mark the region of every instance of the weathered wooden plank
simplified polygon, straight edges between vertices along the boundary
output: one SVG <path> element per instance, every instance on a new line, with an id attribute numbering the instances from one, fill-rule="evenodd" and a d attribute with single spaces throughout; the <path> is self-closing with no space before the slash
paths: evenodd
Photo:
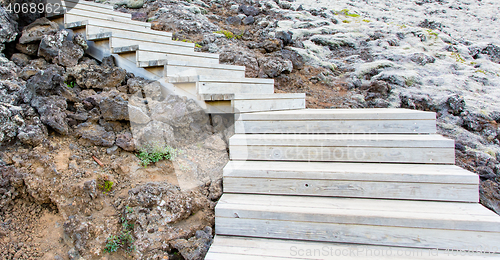
<path id="1" fill-rule="evenodd" d="M 384 120 L 388 119 L 409 120 L 414 120 L 418 119 L 425 120 L 435 120 L 436 118 L 434 112 L 429 112 L 405 109 L 385 108 L 371 108 L 367 109 L 306 109 L 298 111 L 265 112 L 254 113 L 245 115 L 240 117 L 241 120 L 251 120 L 255 121 L 258 120 L 269 121 L 276 120 L 283 121 L 296 120 L 300 121 L 307 120 L 367 120 Z"/>
<path id="2" fill-rule="evenodd" d="M 266 93 L 270 94 L 274 93 L 274 85 L 270 84 L 262 84 L 258 83 L 254 84 L 240 83 L 224 83 L 202 82 L 198 82 L 198 94 L 222 94 L 245 93 Z"/>
<path id="3" fill-rule="evenodd" d="M 230 138 L 230 145 L 262 145 L 297 146 L 319 147 L 338 146 L 363 147 L 417 147 L 440 148 L 454 148 L 454 140 L 446 138 L 440 135 L 431 134 L 425 135 L 391 134 L 386 134 L 368 133 L 366 134 L 254 134 L 250 135 L 236 134 Z"/>
<path id="4" fill-rule="evenodd" d="M 500 235 L 500 217 L 496 216 L 482 216 L 463 214 L 454 214 L 446 212 L 432 213 L 415 211 L 411 212 L 387 211 L 372 211 L 361 208 L 352 209 L 324 208 L 308 207 L 300 208 L 292 206 L 270 205 L 255 205 L 233 204 L 220 203 L 216 209 L 216 217 L 221 218 L 257 219 L 268 220 L 280 220 L 290 222 L 330 223 L 351 225 L 364 225 L 396 227 L 435 229 L 490 232 L 494 232 Z"/>
<path id="5" fill-rule="evenodd" d="M 87 30 L 87 35 L 97 34 L 105 32 L 109 32 L 121 34 L 129 34 L 134 37 L 148 37 L 154 40 L 160 40 L 171 39 L 171 33 L 162 31 L 158 31 L 145 28 L 131 28 L 127 26 L 124 26 L 120 23 L 107 21 L 95 20 L 86 20 L 84 21 L 74 22 L 65 24 L 65 28 L 71 29 L 75 27 L 89 27 Z"/>
<path id="6" fill-rule="evenodd" d="M 233 218 L 227 218 L 217 217 L 215 225 L 216 233 L 220 235 L 231 235 L 267 238 L 297 239 L 304 240 L 349 243 L 426 248 L 453 249 L 457 250 L 471 248 L 493 248 L 496 252 L 500 252 L 498 245 L 498 238 L 500 234 L 497 232 L 487 232 L 452 230 L 397 227 L 326 223 L 299 222 L 291 221 Z"/>
<path id="7" fill-rule="evenodd" d="M 340 146 L 314 147 L 272 146 L 273 145 L 263 146 L 242 146 L 230 145 L 230 159 L 234 160 L 287 161 L 304 161 L 309 162 L 313 161 L 324 162 L 362 162 L 385 163 L 421 163 L 444 164 L 454 164 L 455 160 L 455 154 L 453 149 L 449 148 L 435 148 L 407 147 L 400 148 L 382 147 L 352 147 Z"/>
<path id="8" fill-rule="evenodd" d="M 384 182 L 353 181 L 298 179 L 288 179 L 252 178 L 248 177 L 242 178 L 224 177 L 224 193 L 242 193 L 259 194 L 282 195 L 321 196 L 350 197 L 378 198 L 389 199 L 426 200 L 446 201 L 479 202 L 479 198 L 478 185 L 466 184 L 415 183 L 391 182 L 389 180 Z"/>
<path id="9" fill-rule="evenodd" d="M 479 181 L 478 175 L 453 165 L 400 164 L 366 163 L 307 162 L 252 161 L 230 161 L 224 168 L 224 177 L 278 178 L 328 180 L 372 181 L 406 182 L 443 183 L 450 183 L 478 185 Z"/>
<path id="10" fill-rule="evenodd" d="M 361 260 L 382 259 L 403 259 L 408 260 L 417 259 L 421 260 L 442 259 L 456 259 L 461 252 L 453 252 L 444 250 L 397 247 L 393 247 L 366 245 L 339 243 L 316 242 L 308 241 L 284 240 L 260 238 L 226 236 L 216 235 L 213 243 L 205 259 L 262 259 L 258 257 L 283 257 L 286 259 L 349 259 Z M 470 253 L 461 255 L 460 259 L 468 260 L 483 259 L 496 259 L 499 255 L 488 252 L 483 253 L 475 249 L 471 249 Z M 224 257 L 233 257 L 231 258 L 222 258 Z"/>
<path id="11" fill-rule="evenodd" d="M 301 109 L 305 108 L 305 98 L 300 98 L 296 99 L 280 98 L 280 94 L 272 94 L 276 96 L 276 99 L 251 100 L 233 100 L 232 104 L 235 110 L 235 113 L 244 113 L 260 111 L 282 110 L 297 109 Z"/>
<path id="12" fill-rule="evenodd" d="M 419 133 L 432 134 L 436 133 L 436 124 L 435 120 L 322 120 L 286 121 L 282 120 L 270 121 L 249 121 L 237 120 L 235 123 L 235 133 L 242 133 L 250 134 L 259 133 L 271 134 L 284 133 L 302 133 L 306 134 L 335 133 L 343 134 L 366 133 L 392 134 L 395 133 L 406 133 L 410 134 Z"/>
<path id="13" fill-rule="evenodd" d="M 72 23 L 80 21 L 93 21 L 106 23 L 112 25 L 126 27 L 126 28 L 139 30 L 144 29 L 150 29 L 150 24 L 149 26 L 141 24 L 136 23 L 136 21 L 128 20 L 126 18 L 122 18 L 112 17 L 104 15 L 99 15 L 99 13 L 90 14 L 86 14 L 86 12 L 79 10 L 74 11 L 72 10 L 65 13 L 64 18 L 64 23 Z M 91 13 L 93 12 L 88 12 Z"/>
<path id="14" fill-rule="evenodd" d="M 237 194 L 224 194 L 219 201 L 220 204 L 229 204 L 253 206 L 257 205 L 278 206 L 294 207 L 306 209 L 310 208 L 329 209 L 334 208 L 340 210 L 351 210 L 362 209 L 366 211 L 381 212 L 408 212 L 411 216 L 414 212 L 434 214 L 437 215 L 442 213 L 460 215 L 469 215 L 498 218 L 498 215 L 477 203 L 446 202 L 430 201 L 385 200 L 381 199 L 349 198 L 321 197 L 293 196 L 263 195 Z"/>
<path id="15" fill-rule="evenodd" d="M 185 52 L 194 52 L 194 48 L 189 46 L 184 46 L 180 45 L 172 44 L 166 40 L 163 42 L 158 42 L 142 41 L 144 40 L 130 38 L 130 39 L 112 36 L 110 40 L 110 46 L 114 48 L 132 45 L 140 45 L 142 49 L 146 48 L 150 48 L 167 49 L 173 52 L 177 51 L 182 53 Z"/>

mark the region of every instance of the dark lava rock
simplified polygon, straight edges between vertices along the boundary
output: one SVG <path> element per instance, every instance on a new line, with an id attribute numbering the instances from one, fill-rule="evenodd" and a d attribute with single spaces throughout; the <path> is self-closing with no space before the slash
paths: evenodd
<path id="1" fill-rule="evenodd" d="M 98 89 L 111 88 L 120 86 L 125 79 L 126 75 L 126 71 L 120 68 L 116 67 L 105 67 L 96 65 L 88 64 L 82 64 L 68 69 L 65 76 L 67 79 L 71 77 L 75 79 L 77 84 L 82 88 L 91 88 Z"/>
<path id="2" fill-rule="evenodd" d="M 68 125 L 66 121 L 66 115 L 65 111 L 67 107 L 66 99 L 60 96 L 52 96 L 48 97 L 38 97 L 32 100 L 31 106 L 36 108 L 41 117 L 40 118 L 43 123 L 49 126 L 59 133 L 63 135 L 67 135 L 69 131 Z"/>
<path id="3" fill-rule="evenodd" d="M 293 34 L 292 32 L 288 31 L 280 31 L 276 32 L 276 38 L 281 40 L 282 41 L 284 46 L 292 44 L 293 42 L 292 38 Z"/>
<path id="4" fill-rule="evenodd" d="M 466 104 L 464 98 L 458 95 L 453 95 L 448 98 L 446 102 L 449 108 L 449 112 L 453 114 L 454 115 L 458 115 L 464 111 L 465 109 Z"/>
<path id="5" fill-rule="evenodd" d="M 40 18 L 35 21 L 29 25 L 23 28 L 22 34 L 19 40 L 19 44 L 25 44 L 34 42 L 42 40 L 46 36 L 55 34 L 59 30 L 59 26 L 55 23 L 51 21 L 44 17 L 45 18 Z"/>
<path id="6" fill-rule="evenodd" d="M 148 16 L 146 12 L 132 12 L 131 15 L 132 20 L 143 21 L 141 22 L 146 22 L 148 18 Z"/>
<path id="7" fill-rule="evenodd" d="M 470 131 L 476 132 L 480 132 L 484 127 L 484 125 L 486 125 L 490 122 L 482 116 L 478 114 L 474 114 L 468 113 L 466 115 L 462 116 L 463 120 L 462 127 Z"/>
<path id="8" fill-rule="evenodd" d="M 106 97 L 104 97 L 99 103 L 99 108 L 101 112 L 103 119 L 112 121 L 121 120 L 129 120 L 128 102 L 124 101 L 121 97 L 116 97 L 113 99 Z"/>
<path id="9" fill-rule="evenodd" d="M 435 62 L 435 58 L 431 56 L 427 55 L 423 53 L 415 53 L 411 55 L 410 60 L 418 64 L 423 66 L 429 63 L 433 63 Z"/>
<path id="10" fill-rule="evenodd" d="M 81 141 L 85 144 L 95 145 L 109 147 L 113 146 L 115 142 L 115 135 L 113 132 L 109 132 L 104 129 L 104 127 L 88 122 L 77 125 L 76 132 L 77 137 L 81 137 Z"/>
<path id="11" fill-rule="evenodd" d="M 39 71 L 27 81 L 26 85 L 28 89 L 41 96 L 46 96 L 50 94 L 54 90 L 58 87 L 64 84 L 62 73 L 64 73 L 63 68 L 56 65 L 50 65 L 44 70 Z"/>
<path id="12" fill-rule="evenodd" d="M 14 53 L 11 57 L 11 61 L 12 61 L 17 65 L 21 67 L 23 67 L 29 64 L 30 60 L 30 57 L 27 55 L 23 53 Z"/>
<path id="13" fill-rule="evenodd" d="M 495 172 L 490 167 L 486 166 L 481 166 L 476 169 L 477 174 L 483 179 L 494 179 L 496 176 Z"/>
<path id="14" fill-rule="evenodd" d="M 252 6 L 245 5 L 241 5 L 238 10 L 238 12 L 241 12 L 248 16 L 257 16 L 260 12 L 261 11 L 257 8 Z"/>
<path id="15" fill-rule="evenodd" d="M 443 27 L 443 25 L 441 23 L 433 21 L 428 21 L 430 20 L 426 19 L 425 20 L 421 22 L 418 26 L 424 28 L 428 28 L 433 30 L 436 29 L 442 29 Z"/>
<path id="16" fill-rule="evenodd" d="M 237 25 L 241 25 L 241 21 L 242 22 L 240 17 L 236 16 L 231 16 L 226 19 L 226 23 L 230 25 L 237 26 Z"/>
<path id="17" fill-rule="evenodd" d="M 125 134 L 121 134 L 116 137 L 116 145 L 126 151 L 130 151 L 131 152 L 136 150 L 135 144 L 131 133 L 123 133 Z"/>
<path id="18" fill-rule="evenodd" d="M 248 16 L 242 20 L 242 23 L 245 25 L 249 25 L 254 23 L 255 21 L 254 17 L 252 16 Z"/>
<path id="19" fill-rule="evenodd" d="M 479 58 L 479 54 L 487 55 L 490 60 L 496 63 L 500 63 L 500 47 L 497 46 L 492 44 L 488 44 L 487 46 L 482 48 L 480 47 L 470 47 L 469 50 L 471 56 L 476 59 Z"/>
<path id="20" fill-rule="evenodd" d="M 38 56 L 42 56 L 48 61 L 59 64 L 66 67 L 72 67 L 77 65 L 79 59 L 83 57 L 84 53 L 84 48 L 80 45 L 66 39 L 68 32 L 63 30 L 58 32 L 54 35 L 47 35 L 43 37 L 40 43 L 38 51 Z"/>

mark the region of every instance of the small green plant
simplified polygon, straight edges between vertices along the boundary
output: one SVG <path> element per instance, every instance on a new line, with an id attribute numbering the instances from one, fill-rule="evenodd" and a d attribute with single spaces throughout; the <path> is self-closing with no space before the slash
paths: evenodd
<path id="1" fill-rule="evenodd" d="M 132 208 L 127 205 L 126 208 L 126 213 L 133 213 L 134 212 L 133 208 Z"/>
<path id="2" fill-rule="evenodd" d="M 234 36 L 235 39 L 240 39 L 238 40 L 242 39 L 244 32 L 244 31 L 239 34 Z"/>
<path id="3" fill-rule="evenodd" d="M 97 183 L 97 187 L 106 194 L 112 190 L 114 184 L 115 183 L 110 180 L 108 175 L 102 175 L 98 177 L 96 181 Z"/>
<path id="4" fill-rule="evenodd" d="M 334 13 L 337 15 L 342 15 L 352 17 L 360 17 L 360 15 L 359 14 L 351 13 L 350 13 L 348 9 L 343 9 Z"/>
<path id="5" fill-rule="evenodd" d="M 71 88 L 75 88 L 74 87 L 76 83 L 76 81 L 72 80 L 68 81 L 65 82 L 65 83 L 67 87 Z"/>
<path id="6" fill-rule="evenodd" d="M 116 252 L 120 246 L 120 241 L 117 236 L 113 235 L 111 235 L 111 236 L 107 238 L 106 247 L 105 245 L 104 251 L 107 252 L 111 253 L 112 252 Z"/>
<path id="7" fill-rule="evenodd" d="M 137 155 L 137 156 L 141 161 L 141 165 L 145 167 L 152 163 L 155 163 L 161 160 L 173 160 L 178 156 L 179 151 L 170 146 L 152 145 L 147 145 L 142 147 Z"/>
<path id="8" fill-rule="evenodd" d="M 456 62 L 463 63 L 465 63 L 465 59 L 458 53 L 452 52 L 451 55 L 454 59 L 455 57 Z"/>
<path id="9" fill-rule="evenodd" d="M 110 253 L 117 252 L 120 248 L 129 252 L 135 251 L 135 245 L 132 244 L 136 241 L 135 240 L 132 234 L 133 229 L 134 225 L 128 222 L 128 221 L 125 217 L 121 217 L 121 225 L 122 227 L 119 235 L 112 235 L 107 238 L 105 247 L 103 251 Z M 130 212 L 130 207 L 126 206 L 125 212 L 125 216 L 130 213 L 134 211 Z"/>
<path id="10" fill-rule="evenodd" d="M 350 21 L 346 20 L 341 21 L 344 23 L 350 23 Z"/>
<path id="11" fill-rule="evenodd" d="M 428 29 L 426 30 L 430 36 L 431 35 L 432 35 L 437 37 L 438 35 L 438 33 L 433 31 L 432 29 Z"/>
<path id="12" fill-rule="evenodd" d="M 221 30 L 214 32 L 218 34 L 222 34 L 228 39 L 232 39 L 236 36 L 233 33 L 227 30 Z"/>
<path id="13" fill-rule="evenodd" d="M 368 23 L 372 22 L 371 21 L 367 19 L 363 19 L 362 21 Z"/>
<path id="14" fill-rule="evenodd" d="M 487 74 L 486 71 L 479 69 L 474 72 L 476 73 L 481 73 L 486 75 Z"/>

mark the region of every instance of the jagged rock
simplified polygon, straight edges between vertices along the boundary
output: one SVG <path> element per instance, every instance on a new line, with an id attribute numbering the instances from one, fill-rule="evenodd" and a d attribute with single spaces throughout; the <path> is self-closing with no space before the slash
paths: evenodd
<path id="1" fill-rule="evenodd" d="M 17 43 L 16 45 L 16 49 L 21 52 L 28 55 L 36 55 L 38 52 L 39 43 L 35 43 L 21 44 Z"/>
<path id="2" fill-rule="evenodd" d="M 281 40 L 282 41 L 284 46 L 288 45 L 293 43 L 293 38 L 292 40 L 293 33 L 289 31 L 280 31 L 276 32 L 276 38 Z"/>
<path id="3" fill-rule="evenodd" d="M 17 75 L 20 69 L 19 68 L 14 62 L 6 60 L 8 61 L 6 62 L 0 62 L 0 80 L 15 80 L 17 79 Z"/>
<path id="4" fill-rule="evenodd" d="M 242 21 L 242 23 L 245 25 L 250 25 L 254 23 L 255 22 L 255 18 L 252 16 L 249 16 L 245 17 Z"/>
<path id="5" fill-rule="evenodd" d="M 152 28 L 157 30 L 170 31 L 174 31 L 181 32 L 187 34 L 210 33 L 220 30 L 219 26 L 210 21 L 206 16 L 200 13 L 196 14 L 187 10 L 181 6 L 177 5 L 172 5 L 168 8 L 160 8 L 156 15 L 157 19 L 152 22 Z"/>
<path id="6" fill-rule="evenodd" d="M 0 197 L 2 198 L 0 201 L 0 210 L 3 211 L 7 206 L 11 205 L 16 198 L 21 196 L 22 194 L 23 180 L 26 174 L 19 169 L 13 166 L 0 166 Z"/>
<path id="7" fill-rule="evenodd" d="M 146 22 L 148 18 L 148 14 L 145 12 L 132 12 L 131 15 L 132 15 L 131 19 L 134 20 L 145 22 Z"/>
<path id="8" fill-rule="evenodd" d="M 263 74 L 263 76 L 273 78 L 283 73 L 288 73 L 292 72 L 293 68 L 293 64 L 291 61 L 282 59 L 280 58 L 266 58 L 259 60 L 260 67 Z"/>
<path id="9" fill-rule="evenodd" d="M 51 96 L 47 97 L 39 97 L 32 99 L 31 106 L 36 108 L 38 112 L 41 116 L 40 118 L 43 123 L 49 126 L 59 133 L 63 135 L 67 135 L 69 131 L 68 125 L 66 121 L 66 115 L 65 111 L 67 107 L 66 99 L 62 97 L 58 96 Z"/>
<path id="10" fill-rule="evenodd" d="M 87 50 L 88 49 L 88 45 L 85 37 L 84 34 L 78 33 L 76 33 L 73 38 L 73 43 L 74 43 L 80 46 L 83 50 Z"/>
<path id="11" fill-rule="evenodd" d="M 46 96 L 52 93 L 56 89 L 64 84 L 63 76 L 64 70 L 62 67 L 55 65 L 50 65 L 44 70 L 40 70 L 33 76 L 27 81 L 26 85 L 28 89 L 41 96 Z"/>
<path id="12" fill-rule="evenodd" d="M 59 26 L 55 23 L 51 21 L 44 17 L 38 19 L 29 25 L 23 28 L 22 34 L 19 40 L 19 43 L 22 44 L 33 43 L 31 42 L 39 41 L 43 38 L 48 35 L 54 34 L 59 31 Z"/>
<path id="13" fill-rule="evenodd" d="M 129 118 L 130 122 L 137 124 L 146 124 L 151 121 L 151 119 L 141 108 L 134 106 L 130 105 L 128 106 L 128 110 Z"/>
<path id="14" fill-rule="evenodd" d="M 492 180 L 485 180 L 487 181 L 482 181 L 480 184 L 480 199 L 481 203 L 494 211 L 498 214 L 500 214 L 500 184 Z"/>
<path id="15" fill-rule="evenodd" d="M 176 248 L 185 259 L 190 259 L 194 260 L 203 259 L 207 252 L 212 242 L 213 238 L 212 233 L 212 229 L 208 226 L 201 230 L 196 231 L 195 237 L 187 239 L 178 239 L 171 242 L 172 247 Z"/>
<path id="16" fill-rule="evenodd" d="M 464 111 L 465 109 L 466 104 L 464 98 L 458 95 L 452 95 L 454 96 L 450 96 L 447 100 L 446 103 L 450 109 L 448 110 L 454 115 L 458 115 Z"/>
<path id="17" fill-rule="evenodd" d="M 497 46 L 493 44 L 489 44 L 485 46 L 475 46 L 469 47 L 469 51 L 471 56 L 476 59 L 480 57 L 481 54 L 486 56 L 492 61 L 496 63 L 500 63 L 500 47 Z"/>
<path id="18" fill-rule="evenodd" d="M 261 11 L 257 8 L 252 6 L 245 5 L 241 5 L 238 9 L 238 12 L 241 12 L 248 16 L 257 16 L 260 12 Z"/>
<path id="19" fill-rule="evenodd" d="M 128 102 L 124 101 L 121 97 L 118 96 L 113 99 L 105 97 L 98 103 L 103 119 L 112 121 L 121 120 L 129 120 L 129 115 Z"/>
<path id="20" fill-rule="evenodd" d="M 11 107 L 10 108 L 0 104 L 0 143 L 8 142 L 12 140 L 17 136 L 18 128 L 24 122 L 19 122 L 20 116 L 20 108 L 18 109 Z"/>
<path id="21" fill-rule="evenodd" d="M 229 17 L 226 19 L 226 23 L 230 25 L 236 26 L 241 25 L 242 21 L 242 19 L 240 17 L 236 16 L 231 16 L 233 17 Z"/>
<path id="22" fill-rule="evenodd" d="M 77 137 L 81 137 L 82 144 L 86 144 L 95 145 L 109 147 L 113 146 L 115 142 L 115 135 L 113 132 L 109 132 L 104 129 L 104 127 L 88 122 L 77 125 L 76 132 Z"/>
<path id="23" fill-rule="evenodd" d="M 2 52 L 3 50 L 3 44 L 5 43 L 14 41 L 17 37 L 18 33 L 17 25 L 18 27 L 18 25 L 15 19 L 10 13 L 6 12 L 5 8 L 1 7 L 3 8 L 0 8 L 0 27 L 1 25 L 0 34 L 0 42 Z"/>
<path id="24" fill-rule="evenodd" d="M 77 65 L 79 59 L 83 57 L 84 53 L 84 50 L 82 46 L 74 43 L 73 41 L 68 41 L 66 38 L 69 32 L 62 30 L 53 35 L 47 35 L 42 38 L 38 51 L 38 55 L 43 57 L 47 60 L 61 65 L 67 67 L 72 67 Z"/>
<path id="25" fill-rule="evenodd" d="M 126 72 L 122 69 L 117 67 L 112 68 L 110 67 L 104 67 L 96 65 L 82 64 L 84 65 L 78 65 L 72 68 L 68 68 L 66 73 L 65 78 L 69 78 L 71 77 L 75 79 L 77 84 L 82 88 L 89 88 L 100 89 L 117 87 L 121 85 L 124 80 L 126 76 Z"/>
<path id="26" fill-rule="evenodd" d="M 30 58 L 28 55 L 21 53 L 15 53 L 11 56 L 11 60 L 17 65 L 21 67 L 23 67 L 29 64 L 30 62 Z"/>
<path id="27" fill-rule="evenodd" d="M 169 125 L 159 121 L 150 121 L 147 125 L 138 127 L 136 126 L 132 126 L 132 130 L 133 136 L 136 141 L 136 144 L 139 148 L 154 144 L 163 147 L 167 145 L 175 146 L 176 142 L 173 128 Z"/>
<path id="28" fill-rule="evenodd" d="M 128 133 L 121 134 L 116 137 L 116 145 L 126 151 L 132 152 L 136 150 L 136 148 L 134 140 L 131 134 L 131 133 L 126 132 Z"/>
<path id="29" fill-rule="evenodd" d="M 462 116 L 463 120 L 462 127 L 470 131 L 476 132 L 480 132 L 484 127 L 486 125 L 490 122 L 480 114 L 470 113 L 465 114 L 467 115 Z"/>
<path id="30" fill-rule="evenodd" d="M 48 132 L 47 134 L 47 129 L 38 116 L 33 108 L 27 105 L 23 105 L 23 115 L 24 123 L 19 129 L 17 138 L 24 144 L 29 145 L 35 147 L 42 143 L 43 140 L 47 138 Z"/>
<path id="31" fill-rule="evenodd" d="M 429 63 L 433 63 L 435 62 L 435 58 L 430 56 L 423 53 L 413 53 L 415 54 L 411 55 L 410 60 L 418 64 L 423 66 Z"/>
<path id="32" fill-rule="evenodd" d="M 392 88 L 391 87 L 387 82 L 375 80 L 376 81 L 369 82 L 371 83 L 361 85 L 360 90 L 367 91 L 366 95 L 365 100 L 368 100 L 376 98 L 385 98 L 390 93 Z"/>

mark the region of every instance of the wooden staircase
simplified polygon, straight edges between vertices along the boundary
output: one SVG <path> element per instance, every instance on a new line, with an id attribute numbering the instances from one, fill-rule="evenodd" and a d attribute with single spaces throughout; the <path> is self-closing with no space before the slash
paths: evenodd
<path id="1" fill-rule="evenodd" d="M 305 109 L 305 94 L 274 94 L 273 79 L 244 78 L 245 67 L 219 64 L 217 54 L 194 52 L 194 44 L 174 41 L 171 33 L 152 30 L 150 24 L 131 20 L 129 14 L 114 12 L 110 6 L 83 1 L 64 0 L 64 10 L 46 16 L 72 32 L 85 34 L 89 45 L 88 54 L 99 60 L 112 55 L 117 65 L 136 75 L 160 82 L 163 92 L 194 98 L 208 113 L 235 113 L 235 134 L 230 140 L 230 161 L 224 169 L 224 193 L 216 208 L 215 240 L 205 259 L 397 259 L 435 259 L 437 254 L 440 259 L 474 259 L 500 258 L 500 217 L 479 204 L 478 175 L 454 166 L 454 141 L 436 134 L 435 113 L 400 109 L 346 109 L 312 110 Z"/>
<path id="2" fill-rule="evenodd" d="M 171 33 L 151 29 L 151 24 L 143 22 L 131 20 L 131 15 L 114 11 L 111 6 L 76 0 L 64 0 L 62 4 L 64 8 L 46 15 L 48 18 L 74 33 L 82 33 L 89 42 L 88 54 L 101 61 L 105 56 L 113 56 L 117 65 L 138 76 L 157 81 L 162 85 L 166 93 L 181 95 L 194 99 L 209 113 L 239 113 L 291 109 L 305 109 L 305 94 L 274 94 L 274 80 L 258 78 L 245 78 L 245 67 L 239 66 L 220 64 L 218 54 L 195 52 L 193 43 L 173 41 Z M 49 2 L 60 3 L 56 0 L 48 0 Z"/>

